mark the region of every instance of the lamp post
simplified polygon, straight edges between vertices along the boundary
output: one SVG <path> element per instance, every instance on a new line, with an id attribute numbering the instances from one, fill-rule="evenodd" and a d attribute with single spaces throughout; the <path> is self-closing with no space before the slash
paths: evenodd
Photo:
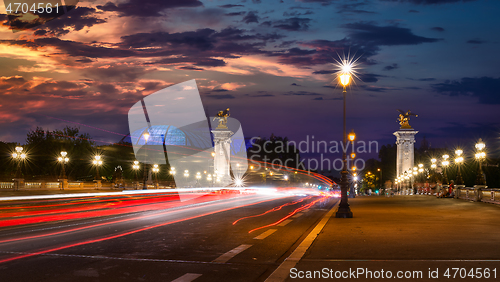
<path id="1" fill-rule="evenodd" d="M 63 151 L 60 153 L 61 155 L 62 156 L 58 157 L 58 161 L 61 162 L 62 168 L 62 173 L 61 171 L 62 179 L 66 179 L 65 169 L 65 165 L 69 160 L 69 158 L 65 156 L 67 156 L 67 152 Z"/>
<path id="2" fill-rule="evenodd" d="M 135 160 L 133 163 L 134 175 L 135 173 L 134 180 L 135 184 L 134 185 L 134 189 L 137 190 L 138 186 L 138 170 L 140 169 L 139 162 L 140 161 Z"/>
<path id="3" fill-rule="evenodd" d="M 482 163 L 486 157 L 486 153 L 483 151 L 485 147 L 485 145 L 482 140 L 481 137 L 476 145 L 475 144 L 476 152 L 475 157 L 479 164 L 478 174 L 476 180 L 476 185 L 486 185 L 486 182 L 482 168 Z"/>
<path id="4" fill-rule="evenodd" d="M 63 190 L 66 188 L 67 182 L 65 170 L 65 165 L 69 160 L 68 156 L 67 158 L 67 153 L 66 151 L 62 151 L 60 157 L 58 157 L 58 161 L 60 162 L 62 167 L 62 171 L 61 173 L 62 177 L 61 190 Z"/>
<path id="5" fill-rule="evenodd" d="M 424 172 L 424 168 L 423 167 L 424 165 L 420 163 L 419 165 L 418 163 L 418 171 L 420 175 L 419 179 L 421 184 L 420 194 L 422 194 L 423 188 L 425 184 L 423 172 Z"/>
<path id="6" fill-rule="evenodd" d="M 101 157 L 102 156 L 98 155 L 94 157 L 93 163 L 96 167 L 96 175 L 95 179 L 98 180 L 100 179 L 99 172 L 99 166 L 102 165 L 103 161 L 102 163 Z"/>
<path id="7" fill-rule="evenodd" d="M 459 185 L 463 185 L 463 179 L 461 173 L 461 165 L 464 159 L 462 156 L 463 152 L 461 149 L 457 149 L 455 152 L 456 157 L 455 159 L 455 163 L 457 166 L 457 171 L 456 184 Z"/>
<path id="8" fill-rule="evenodd" d="M 442 184 L 444 185 L 448 185 L 448 179 L 446 171 L 447 166 L 449 165 L 449 160 L 448 162 L 449 155 L 446 154 L 442 156 L 443 160 L 442 162 L 443 170 L 443 179 Z"/>
<path id="9" fill-rule="evenodd" d="M 412 177 L 412 181 L 413 195 L 416 195 L 417 193 L 417 188 L 415 182 L 416 184 L 416 179 L 418 172 L 418 168 L 416 167 L 413 168 Z"/>
<path id="10" fill-rule="evenodd" d="M 184 171 L 184 176 L 186 180 L 186 186 L 187 188 L 187 183 L 189 175 L 189 171 L 187 170 Z"/>
<path id="11" fill-rule="evenodd" d="M 197 186 L 200 187 L 201 185 L 200 186 L 201 173 L 199 172 L 197 172 L 196 176 L 197 182 Z"/>
<path id="12" fill-rule="evenodd" d="M 95 176 L 96 185 L 95 189 L 99 189 L 101 185 L 101 182 L 99 174 L 99 166 L 102 165 L 103 161 L 102 163 L 101 157 L 100 155 L 96 155 L 94 158 L 93 163 L 96 168 L 96 178 Z"/>
<path id="13" fill-rule="evenodd" d="M 347 175 L 348 173 L 347 168 L 347 164 L 346 153 L 343 149 L 342 161 L 343 159 L 343 164 L 341 174 L 341 198 L 338 209 L 336 213 L 336 218 L 352 218 L 353 216 L 348 203 L 348 197 L 347 193 L 348 187 L 348 182 Z M 341 73 L 338 77 L 343 87 L 343 144 L 347 144 L 346 123 L 346 88 L 350 81 L 351 76 L 350 73 L 350 66 L 345 59 L 343 63 L 344 66 Z"/>
<path id="14" fill-rule="evenodd" d="M 356 138 L 356 135 L 353 129 L 348 135 L 348 140 L 351 142 L 352 146 L 352 151 L 350 155 L 351 160 L 354 160 L 356 156 L 355 152 L 354 151 L 354 142 Z M 349 186 L 349 190 L 348 197 L 351 198 L 355 198 L 355 191 L 354 182 L 353 185 L 347 185 Z M 351 170 L 356 171 L 356 166 L 353 166 Z"/>
<path id="15" fill-rule="evenodd" d="M 158 188 L 158 178 L 157 176 L 159 171 L 159 167 L 158 164 L 154 164 L 152 170 L 153 174 L 154 172 L 155 180 L 155 186 L 157 190 Z"/>
<path id="16" fill-rule="evenodd" d="M 17 160 L 17 166 L 14 181 L 14 190 L 19 190 L 19 187 L 23 181 L 21 178 L 22 178 L 21 168 L 21 164 L 24 159 L 26 159 L 27 154 L 23 152 L 23 147 L 19 146 L 15 146 L 15 151 L 12 155 L 13 159 Z"/>
<path id="17" fill-rule="evenodd" d="M 383 187 L 382 176 L 382 170 L 381 168 L 377 168 L 377 170 L 379 173 L 379 182 L 380 190 L 383 190 L 381 189 L 385 187 Z"/>
<path id="18" fill-rule="evenodd" d="M 148 132 L 145 132 L 143 135 L 145 142 L 145 156 L 143 174 L 143 190 L 147 190 L 148 169 L 147 160 L 147 143 L 150 136 Z"/>

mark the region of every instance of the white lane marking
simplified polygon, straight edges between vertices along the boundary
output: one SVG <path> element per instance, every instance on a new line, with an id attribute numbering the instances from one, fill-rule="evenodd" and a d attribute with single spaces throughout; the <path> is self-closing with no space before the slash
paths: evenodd
<path id="1" fill-rule="evenodd" d="M 226 253 L 217 258 L 218 259 L 213 260 L 213 262 L 221 263 L 225 263 L 238 254 L 251 247 L 253 245 L 243 244 Z"/>
<path id="2" fill-rule="evenodd" d="M 188 273 L 174 280 L 171 281 L 173 282 L 190 282 L 201 276 L 202 276 L 202 274 Z"/>
<path id="3" fill-rule="evenodd" d="M 338 202 L 323 216 L 323 217 L 319 223 L 315 227 L 292 253 L 289 257 L 284 260 L 281 264 L 264 282 L 280 282 L 284 281 L 288 278 L 290 269 L 294 267 L 299 262 L 318 235 L 324 227 L 334 212 Z"/>
<path id="4" fill-rule="evenodd" d="M 298 213 L 294 215 L 290 218 L 297 218 L 303 215 L 303 213 Z"/>
<path id="5" fill-rule="evenodd" d="M 253 239 L 263 239 L 274 233 L 274 232 L 278 230 L 276 229 L 270 229 L 268 230 L 256 237 Z"/>
<path id="6" fill-rule="evenodd" d="M 277 225 L 278 226 L 282 227 L 283 226 L 284 226 L 293 221 L 294 220 L 288 219 L 284 221 Z"/>

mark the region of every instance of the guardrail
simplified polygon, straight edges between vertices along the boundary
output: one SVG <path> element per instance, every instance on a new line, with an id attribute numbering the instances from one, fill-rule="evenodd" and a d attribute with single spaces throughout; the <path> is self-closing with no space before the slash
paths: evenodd
<path id="1" fill-rule="evenodd" d="M 480 185 L 473 187 L 458 187 L 454 189 L 455 197 L 457 199 L 462 199 L 471 201 L 491 203 L 500 204 L 500 189 L 496 188 L 487 188 L 487 186 L 481 186 Z"/>

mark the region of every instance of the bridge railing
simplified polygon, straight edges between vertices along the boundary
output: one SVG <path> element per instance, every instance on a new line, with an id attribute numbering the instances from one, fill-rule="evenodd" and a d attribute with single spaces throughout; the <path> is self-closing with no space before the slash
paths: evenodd
<path id="1" fill-rule="evenodd" d="M 458 186 L 454 189 L 456 199 L 462 199 L 471 201 L 484 202 L 500 204 L 500 189 L 496 188 L 487 188 L 486 186 L 478 185 L 474 187 L 470 187 Z"/>

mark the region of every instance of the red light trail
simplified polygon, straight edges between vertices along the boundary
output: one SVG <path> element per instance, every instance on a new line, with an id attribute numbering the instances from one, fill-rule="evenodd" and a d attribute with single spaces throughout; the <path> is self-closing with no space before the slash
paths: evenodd
<path id="1" fill-rule="evenodd" d="M 299 212 L 309 208 L 313 206 L 313 205 L 327 197 L 328 196 L 322 196 L 322 197 L 312 202 L 302 206 L 296 209 L 290 213 L 286 216 L 274 223 L 263 226 L 251 230 L 247 233 L 250 233 L 254 231 L 268 227 L 274 226 L 280 223 L 294 215 Z"/>
<path id="2" fill-rule="evenodd" d="M 273 198 L 243 205 L 240 205 L 204 213 L 193 216 L 175 220 L 140 228 L 133 230 L 119 233 L 114 235 L 88 240 L 82 242 L 74 243 L 62 246 L 39 251 L 33 253 L 25 254 L 1 260 L 0 259 L 0 263 L 3 263 L 20 259 L 34 256 L 52 252 L 83 245 L 105 241 L 133 234 L 147 230 L 172 224 L 214 214 L 239 208 L 263 203 L 270 201 L 277 200 Z M 235 202 L 241 199 L 235 199 L 228 202 L 214 203 L 204 206 L 205 207 L 215 206 L 220 205 L 224 205 Z M 196 207 L 191 207 L 184 210 L 196 209 Z M 250 199 L 258 197 L 251 197 L 250 195 Z M 26 240 L 30 237 L 25 237 Z M 49 236 L 48 233 L 44 235 Z"/>
<path id="3" fill-rule="evenodd" d="M 303 198 L 299 200 L 292 202 L 290 202 L 274 208 L 263 213 L 256 215 L 249 216 L 241 218 L 233 222 L 232 225 L 234 225 L 238 222 L 244 219 L 246 219 L 261 216 L 271 212 L 277 211 L 282 209 L 283 207 L 291 205 L 294 205 L 312 197 L 313 196 L 308 196 L 310 197 Z"/>

